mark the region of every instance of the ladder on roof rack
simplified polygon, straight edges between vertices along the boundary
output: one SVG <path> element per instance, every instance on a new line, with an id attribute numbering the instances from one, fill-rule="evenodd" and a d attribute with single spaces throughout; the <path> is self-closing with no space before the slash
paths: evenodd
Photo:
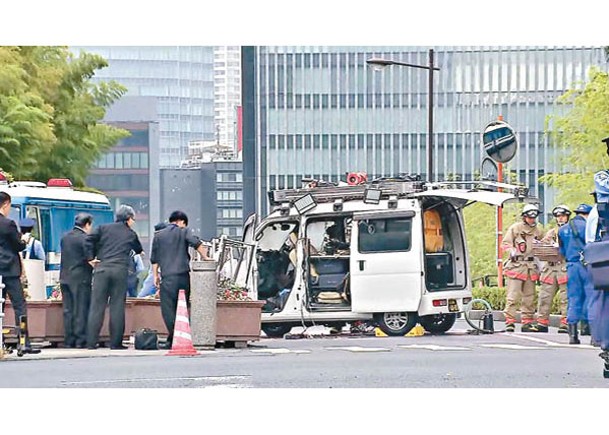
<path id="1" fill-rule="evenodd" d="M 367 189 L 381 189 L 381 198 L 387 198 L 392 195 L 403 197 L 409 194 L 425 190 L 425 184 L 421 181 L 380 181 L 350 186 L 339 186 L 317 187 L 294 189 L 283 189 L 273 190 L 268 192 L 270 204 L 273 206 L 280 205 L 281 203 L 292 202 L 310 193 L 317 203 L 325 202 L 331 202 L 337 199 L 350 200 L 359 200 L 363 199 Z"/>

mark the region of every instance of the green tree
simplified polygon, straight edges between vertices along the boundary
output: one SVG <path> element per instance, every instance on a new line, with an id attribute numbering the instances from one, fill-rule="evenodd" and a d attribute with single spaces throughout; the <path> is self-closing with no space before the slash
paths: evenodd
<path id="1" fill-rule="evenodd" d="M 577 89 L 570 89 L 556 100 L 558 112 L 547 117 L 546 131 L 555 150 L 561 172 L 544 175 L 539 180 L 557 189 L 557 202 L 573 206 L 583 202 L 590 202 L 589 194 L 593 188 L 593 175 L 596 171 L 609 167 L 609 159 L 604 145 L 600 140 L 609 136 L 609 77 L 607 73 L 595 68 L 590 68 L 587 83 L 577 83 Z"/>
<path id="2" fill-rule="evenodd" d="M 14 174 L 16 179 L 25 179 L 45 181 L 49 178 L 60 177 L 70 178 L 78 186 L 83 186 L 88 172 L 98 159 L 122 138 L 128 136 L 129 132 L 100 123 L 105 114 L 106 108 L 126 93 L 126 88 L 113 81 L 94 85 L 90 80 L 97 70 L 106 67 L 108 63 L 100 56 L 82 52 L 77 58 L 65 47 L 33 47 L 0 47 L 0 157 L 3 167 Z"/>

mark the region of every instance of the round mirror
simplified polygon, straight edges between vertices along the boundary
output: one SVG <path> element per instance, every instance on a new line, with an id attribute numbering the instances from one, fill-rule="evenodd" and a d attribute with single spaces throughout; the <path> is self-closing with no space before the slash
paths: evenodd
<path id="1" fill-rule="evenodd" d="M 488 156 L 496 162 L 502 163 L 506 163 L 513 159 L 516 153 L 518 144 L 515 132 L 510 125 L 502 121 L 493 121 L 486 126 L 482 134 L 482 139 L 484 150 Z"/>

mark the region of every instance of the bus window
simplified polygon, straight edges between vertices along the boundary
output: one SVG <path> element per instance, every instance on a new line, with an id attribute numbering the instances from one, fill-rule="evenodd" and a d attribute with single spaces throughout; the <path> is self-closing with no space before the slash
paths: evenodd
<path id="1" fill-rule="evenodd" d="M 34 220 L 35 224 L 32 230 L 32 234 L 36 239 L 41 240 L 41 234 L 42 234 L 40 226 L 40 222 L 39 208 L 34 206 L 26 206 L 26 218 L 30 218 Z"/>
<path id="2" fill-rule="evenodd" d="M 14 222 L 18 224 L 21 214 L 21 208 L 18 206 L 11 206 L 10 212 L 9 215 L 9 219 L 13 220 Z"/>

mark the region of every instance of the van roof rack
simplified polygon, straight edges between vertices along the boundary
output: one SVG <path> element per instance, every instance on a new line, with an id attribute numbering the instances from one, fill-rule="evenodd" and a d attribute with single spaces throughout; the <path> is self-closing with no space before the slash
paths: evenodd
<path id="1" fill-rule="evenodd" d="M 480 190 L 509 192 L 520 198 L 529 197 L 529 189 L 524 186 L 484 180 L 460 181 L 445 181 L 429 183 L 420 180 L 420 176 L 381 177 L 365 183 L 354 185 L 338 185 L 334 183 L 313 181 L 317 182 L 308 186 L 315 186 L 292 189 L 276 189 L 268 192 L 271 207 L 276 207 L 284 203 L 292 203 L 308 194 L 312 196 L 317 203 L 332 202 L 337 199 L 345 201 L 364 199 L 367 189 L 381 189 L 381 199 L 387 199 L 391 196 L 402 198 L 418 192 L 450 188 L 458 188 L 473 191 Z M 302 181 L 311 182 L 307 179 Z"/>
<path id="2" fill-rule="evenodd" d="M 425 186 L 424 182 L 419 180 L 415 181 L 398 178 L 388 178 L 386 179 L 380 179 L 357 185 L 345 185 L 341 186 L 331 185 L 325 185 L 317 187 L 308 187 L 296 189 L 282 189 L 272 190 L 268 192 L 269 199 L 271 206 L 277 206 L 283 203 L 292 202 L 308 194 L 312 196 L 317 203 L 327 202 L 331 202 L 337 199 L 342 199 L 343 201 L 356 200 L 360 200 L 364 198 L 366 190 L 371 189 L 377 189 L 381 190 L 381 198 L 386 199 L 393 195 L 400 197 L 404 197 L 409 194 L 425 190 Z"/>

